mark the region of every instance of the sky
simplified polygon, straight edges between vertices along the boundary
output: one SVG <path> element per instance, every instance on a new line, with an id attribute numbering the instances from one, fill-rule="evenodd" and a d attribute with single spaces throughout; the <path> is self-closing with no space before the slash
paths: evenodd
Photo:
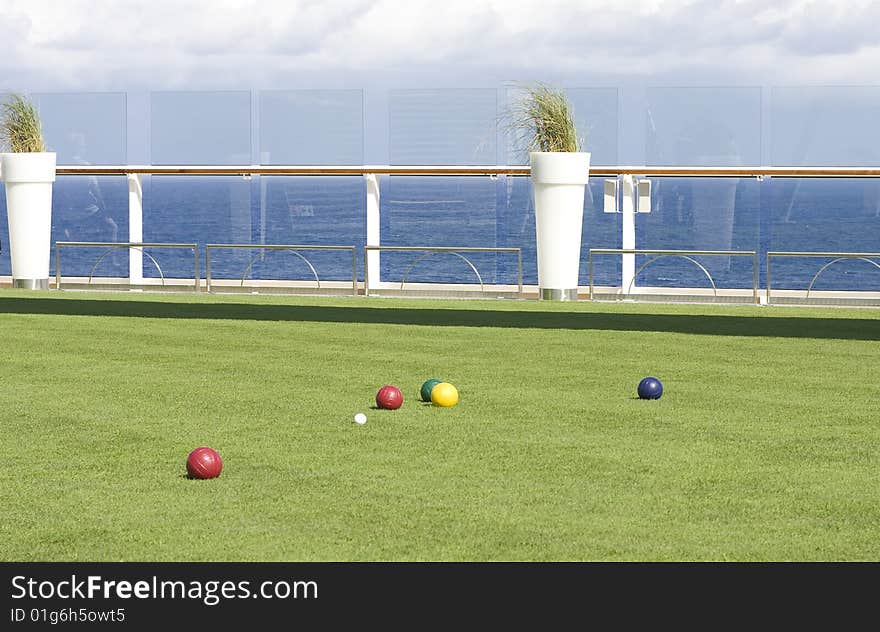
<path id="1" fill-rule="evenodd" d="M 878 82 L 880 51 L 880 2 L 865 0 L 537 0 L 208 0 L 0 0 L 0 89 L 21 91 L 344 88 L 494 87 L 511 80 L 539 80 L 574 86 L 644 84 L 666 86 L 695 85 L 870 85 Z"/>
<path id="2" fill-rule="evenodd" d="M 721 129 L 737 142 L 737 160 L 765 164 L 849 163 L 858 152 L 860 163 L 876 164 L 877 153 L 855 147 L 880 147 L 880 129 L 874 124 L 880 93 L 880 0 L 57 0 L 0 0 L 0 90 L 37 93 L 55 147 L 70 155 L 68 127 L 84 116 L 90 120 L 89 149 L 101 161 L 154 161 L 164 138 L 178 148 L 181 128 L 164 128 L 156 113 L 157 93 L 206 93 L 213 107 L 174 101 L 175 118 L 184 109 L 195 117 L 184 128 L 213 127 L 187 141 L 223 156 L 224 151 L 209 144 L 218 137 L 215 129 L 236 129 L 245 140 L 226 151 L 230 160 L 245 161 L 249 136 L 254 157 L 277 135 L 282 146 L 308 148 L 308 157 L 286 156 L 278 160 L 343 160 L 315 153 L 343 118 L 364 126 L 333 146 L 352 145 L 367 164 L 432 159 L 405 153 L 440 146 L 435 161 L 466 160 L 442 154 L 442 146 L 469 148 L 475 132 L 464 125 L 459 102 L 468 104 L 470 118 L 476 119 L 482 97 L 447 92 L 455 88 L 490 88 L 487 119 L 467 123 L 488 129 L 495 117 L 494 94 L 513 82 L 543 81 L 579 94 L 575 108 L 598 164 L 686 164 L 708 161 L 706 135 L 682 140 L 702 119 L 704 128 Z M 298 127 L 283 117 L 276 127 L 251 121 L 249 96 L 274 91 L 302 94 L 357 91 L 363 101 L 341 110 L 312 110 L 303 117 L 327 119 L 296 140 L 276 133 Z M 399 94 L 437 87 L 425 103 L 412 104 Z M 417 133 L 405 130 L 407 106 L 419 115 Z M 489 148 L 487 161 L 510 161 L 501 149 Z M 614 103 L 602 109 L 602 90 L 610 90 Z M 449 121 L 458 124 L 461 140 L 450 138 Z M 108 114 L 101 115 L 91 97 L 101 98 Z M 690 154 L 682 155 L 684 145 L 698 140 Z M 107 95 L 124 94 L 124 105 Z M 116 147 L 99 153 L 98 144 Z M 221 100 L 213 91 L 229 91 Z"/>

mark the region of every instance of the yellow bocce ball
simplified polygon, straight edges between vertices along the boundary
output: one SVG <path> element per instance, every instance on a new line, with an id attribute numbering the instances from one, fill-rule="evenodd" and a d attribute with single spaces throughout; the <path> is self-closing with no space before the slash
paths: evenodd
<path id="1" fill-rule="evenodd" d="M 431 392 L 431 400 L 434 405 L 444 407 L 451 407 L 456 405 L 459 400 L 459 393 L 455 386 L 447 382 L 441 382 L 434 386 Z"/>

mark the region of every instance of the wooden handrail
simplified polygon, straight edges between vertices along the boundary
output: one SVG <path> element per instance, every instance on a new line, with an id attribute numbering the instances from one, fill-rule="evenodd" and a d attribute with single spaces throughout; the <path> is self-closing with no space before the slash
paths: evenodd
<path id="1" fill-rule="evenodd" d="M 255 165 L 212 166 L 208 165 L 134 165 L 118 166 L 96 165 L 60 165 L 55 168 L 58 175 L 114 175 L 137 174 L 168 175 L 320 175 L 350 176 L 371 175 L 452 176 L 530 176 L 530 166 L 361 166 Z M 653 166 L 608 166 L 599 165 L 590 167 L 590 176 L 609 177 L 628 174 L 649 177 L 765 177 L 880 178 L 880 167 L 675 167 Z"/>

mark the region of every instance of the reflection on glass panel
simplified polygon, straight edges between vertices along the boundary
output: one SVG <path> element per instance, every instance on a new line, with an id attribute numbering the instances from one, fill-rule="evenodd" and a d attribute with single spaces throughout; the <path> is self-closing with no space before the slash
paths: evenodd
<path id="1" fill-rule="evenodd" d="M 127 178 L 122 176 L 58 176 L 53 186 L 52 233 L 52 242 L 61 241 L 128 242 L 129 227 L 128 190 Z M 62 275 L 67 276 L 88 276 L 104 250 L 87 251 L 80 248 L 65 248 L 62 252 Z M 128 250 L 118 249 L 102 259 L 94 275 L 128 277 Z"/>
<path id="2" fill-rule="evenodd" d="M 523 279 L 524 284 L 537 284 L 537 265 L 534 206 L 531 180 L 527 177 L 509 177 L 498 178 L 497 207 L 497 225 L 498 246 L 515 247 L 522 249 Z"/>
<path id="3" fill-rule="evenodd" d="M 877 114 L 880 109 L 880 86 L 866 87 L 778 87 L 771 90 L 771 157 L 773 166 L 880 166 L 880 129 L 877 124 Z"/>
<path id="4" fill-rule="evenodd" d="M 681 166 L 732 166 L 761 164 L 761 88 L 741 87 L 717 88 L 688 87 L 684 88 L 649 88 L 647 92 L 646 133 L 646 160 L 648 165 Z"/>
<path id="5" fill-rule="evenodd" d="M 651 213 L 636 215 L 636 247 L 640 249 L 758 251 L 761 223 L 760 183 L 750 178 L 654 178 Z M 706 255 L 692 256 L 705 270 L 681 257 L 664 257 L 645 267 L 636 280 L 637 285 L 667 287 L 711 287 L 706 271 L 718 288 L 749 288 L 753 282 L 753 261 L 750 257 Z M 638 255 L 636 264 L 637 270 L 655 255 Z"/>
<path id="6" fill-rule="evenodd" d="M 151 94 L 151 149 L 152 165 L 224 165 L 251 164 L 251 93 L 246 91 L 191 92 L 155 92 Z"/>
<path id="7" fill-rule="evenodd" d="M 143 233 L 144 241 L 162 243 L 175 242 L 198 243 L 200 247 L 200 264 L 204 275 L 204 243 L 252 243 L 253 236 L 252 207 L 252 180 L 236 176 L 152 176 L 145 186 Z M 175 249 L 163 249 L 154 253 L 166 277 L 193 278 L 193 253 Z M 144 276 L 159 277 L 158 273 L 145 263 Z"/>
<path id="8" fill-rule="evenodd" d="M 50 150 L 56 152 L 56 160 L 58 165 L 126 165 L 126 98 L 124 93 L 48 93 L 34 95 L 34 101 L 39 109 L 45 142 Z"/>
<path id="9" fill-rule="evenodd" d="M 500 247 L 497 236 L 496 199 L 496 180 L 486 177 L 424 177 L 390 176 L 382 179 L 381 239 L 384 246 Z M 429 262 L 408 278 L 414 281 L 452 282 L 456 278 L 465 279 L 470 271 L 457 257 L 443 256 L 432 256 Z M 387 257 L 382 255 L 382 280 L 400 281 L 405 271 L 394 264 L 410 258 L 396 255 Z M 485 282 L 494 282 L 494 276 L 486 270 L 479 270 Z M 484 262 L 495 255 L 480 255 Z"/>
<path id="10" fill-rule="evenodd" d="M 493 247 L 522 249 L 523 279 L 526 284 L 537 284 L 535 222 L 531 180 L 525 177 L 413 177 L 395 176 L 382 179 L 381 245 L 391 246 Z M 585 200 L 580 279 L 583 286 L 588 283 L 588 249 L 620 247 L 620 215 L 605 215 L 602 210 L 602 179 L 590 180 Z M 457 257 L 433 255 L 423 268 L 413 269 L 410 280 L 426 282 L 465 282 L 472 273 Z M 486 254 L 479 257 L 486 267 L 477 267 L 485 283 L 516 283 L 516 258 L 506 254 Z M 595 283 L 612 284 L 619 276 L 619 262 L 598 259 L 594 264 Z M 382 255 L 382 279 L 392 281 L 401 280 L 406 270 L 400 267 L 405 259 Z"/>
<path id="11" fill-rule="evenodd" d="M 433 177 L 389 176 L 382 178 L 381 202 L 382 206 L 382 245 L 395 246 L 429 245 L 434 246 L 494 246 L 496 232 L 495 212 L 496 204 L 496 180 L 486 177 Z"/>
<path id="12" fill-rule="evenodd" d="M 365 208 L 365 185 L 362 177 L 335 177 L 272 176 L 249 179 L 229 176 L 174 177 L 169 176 L 153 176 L 149 186 L 149 210 L 144 213 L 144 240 L 150 242 L 197 242 L 200 246 L 201 268 L 204 275 L 204 244 L 263 244 L 356 246 L 359 253 L 365 242 L 366 229 Z M 306 280 L 314 278 L 309 262 L 322 280 L 349 280 L 352 274 L 351 251 L 302 251 L 300 256 L 286 250 L 259 251 L 254 249 L 217 249 L 211 255 L 211 274 L 214 279 L 283 279 Z M 168 249 L 154 252 L 166 276 L 192 277 L 192 253 Z M 157 272 L 145 263 L 144 276 L 158 276 Z M 362 257 L 358 257 L 359 275 L 362 275 Z"/>
<path id="13" fill-rule="evenodd" d="M 381 255 L 382 281 L 395 284 L 404 289 L 410 289 L 412 283 L 432 283 L 471 284 L 475 286 L 507 285 L 516 286 L 518 282 L 518 260 L 516 252 L 444 251 L 433 251 L 428 249 L 412 251 L 384 251 Z"/>
<path id="14" fill-rule="evenodd" d="M 497 92 L 493 89 L 430 89 L 426 90 L 394 90 L 390 92 L 389 104 L 390 116 L 390 163 L 396 165 L 496 165 Z"/>
<path id="15" fill-rule="evenodd" d="M 362 249 L 366 242 L 365 182 L 361 176 L 272 176 L 260 178 L 260 193 L 263 211 L 255 243 L 303 245 L 356 246 L 358 254 L 358 276 L 362 279 Z M 310 279 L 311 272 L 301 259 L 285 251 L 266 256 L 255 265 L 253 278 L 270 279 Z M 311 262 L 321 279 L 346 280 L 351 278 L 351 251 L 304 251 L 300 253 Z"/>
<path id="16" fill-rule="evenodd" d="M 363 113 L 363 90 L 292 90 L 288 91 L 260 91 L 260 163 L 270 165 L 359 165 L 363 163 L 364 144 Z"/>
<path id="17" fill-rule="evenodd" d="M 591 152 L 591 165 L 616 165 L 618 157 L 618 90 L 614 88 L 572 88 L 565 91 L 570 101 L 574 115 L 575 126 L 583 143 L 583 151 Z M 523 139 L 517 138 L 518 134 L 509 131 L 505 134 L 507 145 L 507 165 L 528 165 L 528 152 Z M 506 100 L 510 102 L 517 97 L 517 89 L 507 91 Z"/>
<path id="18" fill-rule="evenodd" d="M 880 181 L 875 179 L 797 178 L 772 178 L 771 224 L 768 249 L 775 251 L 806 252 L 845 252 L 880 253 Z M 846 260 L 829 267 L 816 281 L 815 290 L 837 289 L 842 290 L 880 290 L 880 270 L 862 260 Z M 827 261 L 816 258 L 786 258 L 772 260 L 772 288 L 808 289 L 812 278 Z"/>
<path id="19" fill-rule="evenodd" d="M 579 285 L 587 286 L 589 282 L 589 250 L 595 248 L 621 248 L 622 214 L 605 214 L 603 197 L 604 178 L 591 177 L 585 194 L 584 217 L 582 229 L 581 263 L 579 274 Z M 594 257 L 593 268 L 593 283 L 599 285 L 619 285 L 621 273 L 620 266 L 620 257 L 603 257 Z M 534 281 L 537 283 L 537 274 Z"/>

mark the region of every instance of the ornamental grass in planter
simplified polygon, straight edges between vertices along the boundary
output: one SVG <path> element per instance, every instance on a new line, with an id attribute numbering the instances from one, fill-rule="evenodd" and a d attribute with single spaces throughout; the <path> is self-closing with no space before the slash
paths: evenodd
<path id="1" fill-rule="evenodd" d="M 0 177 L 5 183 L 13 287 L 33 289 L 48 289 L 51 232 L 52 190 L 56 172 L 56 153 L 47 151 L 43 140 L 41 120 L 36 106 L 26 97 L 17 93 L 9 94 L 0 107 L 0 147 L 4 153 L 0 157 Z"/>
<path id="2" fill-rule="evenodd" d="M 577 296 L 585 187 L 589 178 L 590 153 L 582 151 L 583 141 L 576 128 L 572 106 L 565 92 L 542 83 L 534 83 L 520 87 L 518 95 L 508 113 L 509 124 L 518 142 L 528 150 L 533 187 L 536 222 L 537 261 L 539 294 L 542 299 L 559 300 L 576 300 Z"/>

